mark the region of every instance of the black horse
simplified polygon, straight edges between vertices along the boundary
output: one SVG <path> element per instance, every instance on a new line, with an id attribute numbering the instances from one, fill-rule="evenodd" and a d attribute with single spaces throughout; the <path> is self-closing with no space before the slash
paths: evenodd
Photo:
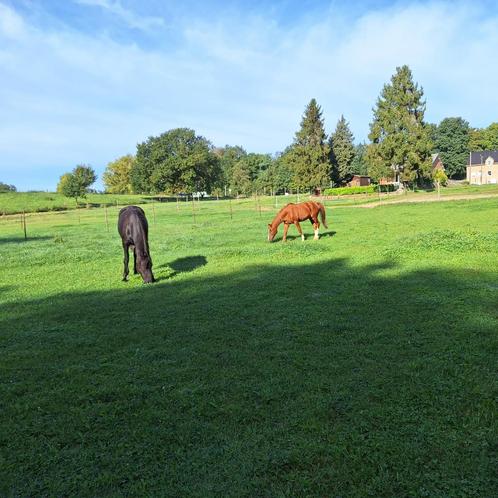
<path id="1" fill-rule="evenodd" d="M 134 274 L 140 273 L 143 279 L 144 283 L 151 283 L 155 281 L 152 271 L 152 262 L 149 251 L 148 238 L 148 224 L 144 212 L 140 207 L 134 206 L 129 206 L 120 210 L 118 221 L 118 230 L 121 237 L 124 253 L 124 264 L 123 281 L 126 281 L 129 273 L 129 247 L 133 246 L 134 262 Z"/>

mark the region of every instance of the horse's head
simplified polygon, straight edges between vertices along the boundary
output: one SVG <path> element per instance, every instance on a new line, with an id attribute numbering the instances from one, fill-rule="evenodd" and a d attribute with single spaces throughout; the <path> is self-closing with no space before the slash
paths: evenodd
<path id="1" fill-rule="evenodd" d="M 272 242 L 277 232 L 277 227 L 273 227 L 272 223 L 268 224 L 268 241 L 271 242 Z"/>
<path id="2" fill-rule="evenodd" d="M 137 270 L 143 278 L 144 283 L 151 283 L 155 281 L 152 271 L 152 262 L 150 257 L 148 253 L 144 252 L 139 255 L 137 262 Z"/>

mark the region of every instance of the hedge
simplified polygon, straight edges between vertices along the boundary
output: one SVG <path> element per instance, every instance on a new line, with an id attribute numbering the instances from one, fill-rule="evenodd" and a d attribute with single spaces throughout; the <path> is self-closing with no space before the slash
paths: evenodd
<path id="1" fill-rule="evenodd" d="M 347 187 L 329 188 L 324 190 L 323 193 L 325 195 L 347 195 L 365 193 L 377 193 L 380 188 L 380 192 L 391 192 L 396 190 L 395 186 L 391 184 L 386 185 L 373 185 L 365 186 Z"/>

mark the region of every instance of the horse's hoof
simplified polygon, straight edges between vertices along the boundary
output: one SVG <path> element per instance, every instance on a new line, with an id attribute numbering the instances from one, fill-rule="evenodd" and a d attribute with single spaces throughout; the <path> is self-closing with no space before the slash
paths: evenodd
<path id="1" fill-rule="evenodd" d="M 128 281 L 127 277 L 125 277 L 121 280 L 124 282 L 127 282 Z"/>

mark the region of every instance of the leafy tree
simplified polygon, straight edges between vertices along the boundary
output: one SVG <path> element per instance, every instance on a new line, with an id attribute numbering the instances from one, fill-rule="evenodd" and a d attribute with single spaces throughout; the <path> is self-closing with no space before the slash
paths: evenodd
<path id="1" fill-rule="evenodd" d="M 232 172 L 235 165 L 237 163 L 244 157 L 248 154 L 247 153 L 242 146 L 231 146 L 227 145 L 223 148 L 215 149 L 215 153 L 219 158 L 222 175 L 223 178 L 221 182 L 225 185 L 230 185 L 232 181 Z"/>
<path id="2" fill-rule="evenodd" d="M 351 162 L 351 168 L 352 174 L 364 175 L 368 175 L 368 165 L 366 160 L 366 156 L 367 146 L 365 143 L 361 143 L 356 145 L 354 151 L 354 156 Z"/>
<path id="3" fill-rule="evenodd" d="M 469 123 L 461 117 L 444 118 L 436 129 L 434 145 L 436 149 L 440 154 L 442 162 L 449 177 L 461 176 L 465 174 L 466 170 L 466 161 L 468 156 L 469 134 Z"/>
<path id="4" fill-rule="evenodd" d="M 78 198 L 85 197 L 91 184 L 92 184 L 96 181 L 97 177 L 94 170 L 90 166 L 84 165 L 77 165 L 70 173 L 66 173 L 61 176 L 56 190 L 67 197 L 74 198 L 77 204 L 78 202 Z"/>
<path id="5" fill-rule="evenodd" d="M 247 171 L 239 161 L 233 168 L 232 173 L 232 177 L 230 187 L 232 191 L 237 195 L 241 193 L 244 194 L 250 194 L 252 187 L 251 181 Z"/>
<path id="6" fill-rule="evenodd" d="M 494 150 L 498 149 L 498 123 L 494 122 L 486 128 L 476 129 L 478 128 L 471 129 L 469 132 L 469 151 Z"/>
<path id="7" fill-rule="evenodd" d="M 161 192 L 168 191 L 176 193 L 186 191 L 188 192 L 210 190 L 215 187 L 221 175 L 219 160 L 214 152 L 210 142 L 201 136 L 197 136 L 193 130 L 186 128 L 177 128 L 164 133 L 157 137 L 151 137 L 146 141 L 137 145 L 136 163 L 132 169 L 131 176 L 132 189 L 136 192 Z"/>
<path id="8" fill-rule="evenodd" d="M 396 68 L 396 72 L 391 79 L 391 83 L 384 86 L 380 96 L 377 101 L 369 136 L 371 143 L 368 147 L 367 153 L 370 174 L 375 180 L 384 177 L 391 177 L 397 173 L 401 181 L 406 182 L 419 181 L 430 176 L 431 164 L 430 157 L 432 146 L 428 128 L 424 121 L 425 103 L 422 99 L 423 95 L 423 89 L 413 82 L 411 71 L 407 65 Z"/>
<path id="9" fill-rule="evenodd" d="M 285 154 L 285 161 L 292 174 L 292 185 L 297 188 L 302 189 L 311 189 L 318 186 L 322 186 L 329 183 L 329 147 L 326 140 L 321 108 L 313 98 L 306 108 L 301 121 L 300 129 L 295 136 L 294 142 Z"/>
<path id="10" fill-rule="evenodd" d="M 107 192 L 115 194 L 125 194 L 132 193 L 131 178 L 131 172 L 135 163 L 135 157 L 129 154 L 116 159 L 107 165 L 106 170 L 103 175 L 103 182 L 106 187 Z"/>
<path id="11" fill-rule="evenodd" d="M 14 185 L 10 185 L 2 182 L 0 182 L 0 193 L 11 192 L 16 192 L 17 190 L 17 189 Z"/>
<path id="12" fill-rule="evenodd" d="M 445 172 L 441 169 L 437 168 L 432 173 L 432 178 L 437 187 L 438 197 L 440 196 L 440 189 L 441 185 L 445 186 L 447 182 L 448 178 Z"/>
<path id="13" fill-rule="evenodd" d="M 287 191 L 292 184 L 292 172 L 286 160 L 286 152 L 277 154 L 268 168 L 264 173 L 265 181 L 265 186 L 270 190 L 276 193 L 277 192 Z"/>
<path id="14" fill-rule="evenodd" d="M 351 180 L 353 174 L 352 163 L 355 154 L 354 137 L 344 116 L 340 117 L 335 130 L 331 135 L 329 139 L 330 157 L 332 168 L 331 175 L 333 182 L 344 184 Z"/>
<path id="15" fill-rule="evenodd" d="M 491 124 L 485 129 L 485 134 L 487 149 L 485 150 L 497 150 L 498 148 L 498 122 L 495 122 Z"/>

